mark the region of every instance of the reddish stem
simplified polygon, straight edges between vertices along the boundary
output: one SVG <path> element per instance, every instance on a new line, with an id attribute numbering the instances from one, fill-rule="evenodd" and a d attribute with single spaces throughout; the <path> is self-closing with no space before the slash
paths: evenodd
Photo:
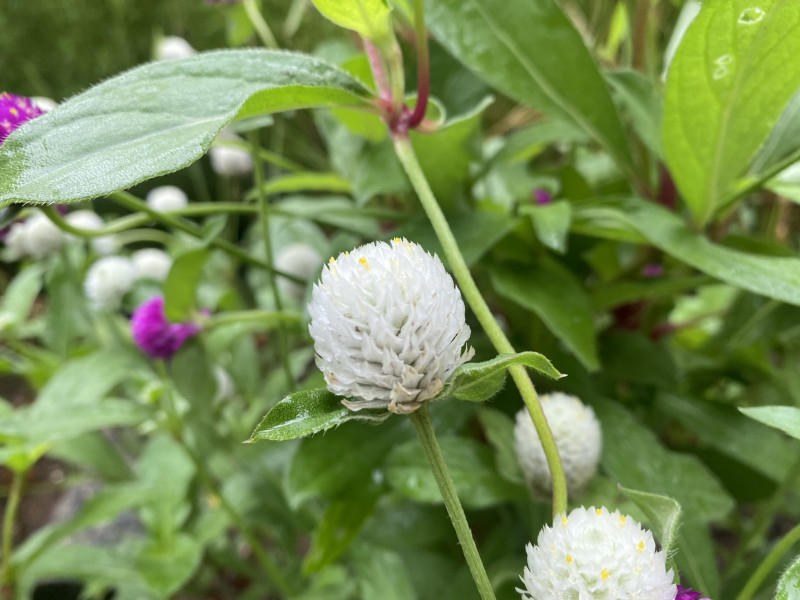
<path id="1" fill-rule="evenodd" d="M 417 57 L 418 66 L 417 99 L 415 107 L 413 112 L 408 119 L 408 128 L 413 129 L 422 122 L 426 113 L 430 90 L 430 63 L 427 39 L 427 32 L 424 20 L 424 13 L 422 2 L 417 1 L 415 9 L 415 26 Z"/>
<path id="2" fill-rule="evenodd" d="M 391 102 L 392 97 L 391 90 L 380 54 L 377 48 L 369 41 L 365 39 L 363 41 L 366 52 L 373 76 L 379 95 L 380 99 Z"/>

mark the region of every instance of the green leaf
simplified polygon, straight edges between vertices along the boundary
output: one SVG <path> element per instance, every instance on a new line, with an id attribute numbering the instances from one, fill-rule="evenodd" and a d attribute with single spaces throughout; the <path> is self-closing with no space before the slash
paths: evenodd
<path id="1" fill-rule="evenodd" d="M 533 0 L 522 3 L 511 3 L 504 0 L 435 0 L 428 3 L 426 18 L 430 29 L 438 41 L 456 57 L 494 87 L 516 100 L 577 125 L 606 148 L 619 164 L 629 171 L 632 163 L 625 134 L 609 92 L 596 64 L 578 32 L 556 2 L 549 0 Z"/>
<path id="2" fill-rule="evenodd" d="M 280 213 L 314 221 L 318 223 L 353 232 L 368 238 L 373 239 L 380 237 L 381 229 L 378 221 L 368 209 L 358 207 L 348 198 L 336 196 L 317 196 L 313 197 L 297 196 L 292 196 L 279 200 L 271 205 L 275 213 Z"/>
<path id="3" fill-rule="evenodd" d="M 776 591 L 775 600 L 800 600 L 800 556 L 798 556 L 781 577 L 778 583 Z"/>
<path id="4" fill-rule="evenodd" d="M 373 546 L 362 545 L 355 554 L 355 564 L 360 586 L 361 593 L 359 597 L 365 600 L 414 600 L 418 598 L 412 585 L 408 571 L 400 555 L 392 551 Z"/>
<path id="5" fill-rule="evenodd" d="M 0 149 L 0 207 L 17 200 L 39 203 L 67 202 L 103 195 L 131 186 L 146 179 L 181 169 L 198 159 L 208 148 L 218 132 L 233 119 L 298 108 L 340 106 L 365 107 L 367 91 L 360 83 L 336 67 L 302 54 L 269 50 L 224 50 L 201 54 L 192 58 L 151 63 L 132 69 L 64 102 L 52 111 L 26 123 L 7 138 Z"/>
<path id="6" fill-rule="evenodd" d="M 622 70 L 605 73 L 606 79 L 625 108 L 626 108 L 636 132 L 649 149 L 659 156 L 661 155 L 661 134 L 660 129 L 662 108 L 659 101 L 660 97 L 651 80 L 640 72 L 632 70 Z"/>
<path id="7" fill-rule="evenodd" d="M 359 533 L 365 522 L 372 514 L 376 499 L 374 494 L 359 494 L 341 501 L 332 502 L 327 508 L 312 537 L 311 546 L 303 561 L 303 572 L 307 575 L 317 572 L 334 561 L 348 548 Z"/>
<path id="8" fill-rule="evenodd" d="M 678 534 L 676 561 L 679 571 L 695 590 L 702 590 L 707 598 L 720 598 L 720 576 L 717 564 L 717 551 L 707 524 L 697 520 L 687 521 L 682 524 Z"/>
<path id="9" fill-rule="evenodd" d="M 587 295 L 579 283 L 568 270 L 554 262 L 542 260 L 536 265 L 517 267 L 504 266 L 493 270 L 491 276 L 493 286 L 499 294 L 536 313 L 542 320 L 550 331 L 564 343 L 578 358 L 587 369 L 596 370 L 599 366 L 591 307 Z"/>
<path id="10" fill-rule="evenodd" d="M 733 508 L 734 502 L 711 471 L 694 456 L 676 453 L 668 450 L 648 428 L 641 424 L 622 406 L 607 400 L 592 402 L 603 429 L 603 450 L 601 464 L 605 472 L 623 486 L 634 489 L 647 490 L 652 493 L 665 495 L 675 499 L 687 514 L 704 521 L 721 519 Z"/>
<path id="11" fill-rule="evenodd" d="M 800 85 L 800 37 L 794 34 L 800 26 L 800 4 L 792 0 L 710 0 L 703 3 L 702 10 L 687 31 L 671 65 L 666 83 L 663 131 L 664 153 L 671 172 L 696 221 L 703 225 L 735 195 L 734 183 L 746 170 Z"/>
<path id="12" fill-rule="evenodd" d="M 197 288 L 201 281 L 205 265 L 212 252 L 205 248 L 193 248 L 182 253 L 175 258 L 164 285 L 164 307 L 166 316 L 169 321 L 177 323 L 190 321 L 194 316 L 197 306 L 196 296 Z"/>
<path id="13" fill-rule="evenodd" d="M 349 193 L 352 189 L 352 184 L 334 173 L 325 173 L 303 172 L 301 173 L 294 173 L 273 177 L 262 185 L 262 192 L 267 195 L 292 193 L 310 191 Z M 246 194 L 245 199 L 250 202 L 258 197 L 258 190 L 254 189 Z"/>
<path id="14" fill-rule="evenodd" d="M 787 406 L 765 406 L 763 407 L 739 408 L 740 412 L 753 419 L 769 426 L 780 430 L 797 439 L 800 439 L 800 409 L 795 407 Z"/>
<path id="15" fill-rule="evenodd" d="M 390 10 L 385 0 L 312 0 L 317 9 L 326 17 L 339 26 L 355 31 L 361 36 L 372 41 L 386 40 L 390 35 Z"/>
<path id="16" fill-rule="evenodd" d="M 663 551 L 668 555 L 676 539 L 681 517 L 681 508 L 679 503 L 671 497 L 630 489 L 620 486 L 620 490 L 635 503 L 647 518 L 649 527 L 653 532 Z"/>
<path id="17" fill-rule="evenodd" d="M 254 442 L 260 439 L 280 441 L 302 437 L 330 429 L 351 420 L 381 421 L 391 415 L 386 411 L 370 410 L 352 411 L 341 404 L 341 397 L 335 395 L 324 388 L 301 390 L 286 397 L 276 404 L 265 416 L 253 432 L 249 441 Z"/>
<path id="18" fill-rule="evenodd" d="M 539 240 L 546 246 L 562 254 L 566 253 L 567 239 L 572 217 L 572 208 L 570 203 L 566 201 L 558 201 L 550 204 L 538 206 L 522 206 L 519 210 L 520 214 L 529 215 Z"/>
<path id="19" fill-rule="evenodd" d="M 135 364 L 128 356 L 101 351 L 86 356 L 68 361 L 47 383 L 40 392 L 35 403 L 40 408 L 77 404 L 90 404 L 98 402 L 115 386 L 130 376 Z"/>
<path id="20" fill-rule="evenodd" d="M 703 236 L 691 230 L 677 215 L 654 203 L 635 198 L 604 200 L 593 204 L 604 212 L 605 217 L 614 223 L 629 228 L 661 250 L 705 273 L 737 287 L 791 304 L 800 305 L 800 259 L 795 258 L 754 255 L 715 244 Z"/>
<path id="21" fill-rule="evenodd" d="M 38 262 L 28 266 L 17 275 L 5 289 L 0 307 L 0 330 L 20 324 L 26 319 L 43 284 L 44 266 Z"/>
<path id="22" fill-rule="evenodd" d="M 488 361 L 477 363 L 465 363 L 458 367 L 447 381 L 444 388 L 437 397 L 442 398 L 450 396 L 463 400 L 482 402 L 488 400 L 498 392 L 503 384 L 507 369 L 514 365 L 520 365 L 532 368 L 544 375 L 553 379 L 559 379 L 566 376 L 557 370 L 547 358 L 539 353 L 529 351 L 515 354 L 501 354 Z"/>
<path id="23" fill-rule="evenodd" d="M 478 413 L 478 417 L 488 441 L 494 448 L 496 452 L 496 464 L 498 473 L 511 483 L 524 484 L 524 478 L 517 459 L 517 455 L 514 446 L 514 421 L 506 414 L 498 410 L 485 407 L 481 407 Z"/>
<path id="24" fill-rule="evenodd" d="M 527 497 L 524 488 L 504 480 L 496 471 L 493 454 L 489 448 L 472 440 L 453 436 L 446 436 L 439 439 L 440 446 L 460 499 L 465 507 L 474 508 L 483 508 L 502 502 Z M 420 502 L 441 503 L 442 497 L 424 453 L 420 450 L 419 440 L 413 439 L 393 449 L 387 460 L 386 475 L 389 482 L 395 489 L 412 499 Z"/>

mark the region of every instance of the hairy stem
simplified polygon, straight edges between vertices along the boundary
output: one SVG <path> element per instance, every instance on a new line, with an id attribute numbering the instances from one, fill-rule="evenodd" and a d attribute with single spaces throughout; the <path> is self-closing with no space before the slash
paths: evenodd
<path id="1" fill-rule="evenodd" d="M 748 580 L 735 600 L 750 600 L 768 575 L 774 568 L 786 552 L 800 540 L 800 525 L 797 525 L 791 530 L 778 542 L 764 559 Z"/>
<path id="2" fill-rule="evenodd" d="M 492 587 L 469 528 L 464 511 L 456 492 L 454 484 L 434 432 L 431 421 L 427 402 L 423 404 L 417 411 L 411 413 L 410 417 L 425 452 L 459 541 L 470 571 L 475 582 L 482 600 L 496 600 Z"/>
<path id="3" fill-rule="evenodd" d="M 514 348 L 499 326 L 475 283 L 446 219 L 436 200 L 417 159 L 407 135 L 394 135 L 395 151 L 409 178 L 431 223 L 464 297 L 498 353 L 515 353 Z M 553 481 L 553 515 L 567 512 L 567 489 L 563 468 L 553 436 L 546 419 L 533 384 L 525 368 L 515 364 L 509 370 L 533 421 L 536 430 L 541 440 Z"/>

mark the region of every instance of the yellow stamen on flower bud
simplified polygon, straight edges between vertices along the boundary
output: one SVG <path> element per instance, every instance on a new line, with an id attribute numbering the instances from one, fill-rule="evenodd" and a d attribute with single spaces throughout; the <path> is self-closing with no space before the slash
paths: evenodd
<path id="1" fill-rule="evenodd" d="M 601 572 L 601 576 L 604 580 L 608 579 L 610 574 L 608 570 L 607 569 L 603 569 Z"/>

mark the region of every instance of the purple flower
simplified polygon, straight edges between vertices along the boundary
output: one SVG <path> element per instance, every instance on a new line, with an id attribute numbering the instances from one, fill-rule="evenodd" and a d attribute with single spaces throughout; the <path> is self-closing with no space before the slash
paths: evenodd
<path id="1" fill-rule="evenodd" d="M 543 189 L 538 188 L 533 190 L 533 196 L 535 200 L 538 205 L 547 205 L 552 201 L 552 197 L 550 193 Z"/>
<path id="2" fill-rule="evenodd" d="M 690 588 L 685 588 L 679 585 L 677 588 L 677 594 L 675 600 L 710 600 L 706 598 L 700 598 L 702 594 L 694 591 Z"/>
<path id="3" fill-rule="evenodd" d="M 28 120 L 43 114 L 41 110 L 35 106 L 29 98 L 25 97 L 17 96 L 8 92 L 4 92 L 0 94 L 0 144 L 2 144 L 8 135 L 24 122 Z"/>
<path id="4" fill-rule="evenodd" d="M 640 273 L 642 277 L 653 278 L 662 276 L 664 272 L 664 268 L 662 264 L 658 263 L 649 263 L 642 268 Z"/>
<path id="5" fill-rule="evenodd" d="M 154 358 L 169 359 L 176 353 L 189 337 L 196 335 L 202 329 L 197 323 L 170 323 L 166 318 L 163 297 L 155 297 L 138 306 L 131 317 L 131 328 L 134 341 L 145 353 Z"/>

